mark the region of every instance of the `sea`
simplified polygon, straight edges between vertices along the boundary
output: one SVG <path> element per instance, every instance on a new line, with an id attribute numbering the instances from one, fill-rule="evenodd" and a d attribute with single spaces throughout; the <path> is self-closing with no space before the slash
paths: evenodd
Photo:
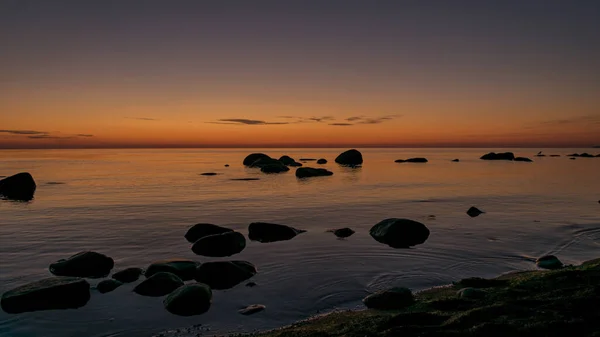
<path id="1" fill-rule="evenodd" d="M 564 264 L 575 264 L 600 256 L 600 158 L 567 158 L 568 153 L 593 152 L 597 149 L 543 149 L 543 153 L 561 157 L 534 157 L 540 149 L 361 149 L 365 163 L 357 168 L 341 167 L 333 161 L 344 149 L 184 149 L 0 150 L 0 175 L 6 176 L 25 171 L 32 173 L 38 187 L 32 202 L 0 201 L 0 294 L 27 283 L 51 276 L 48 266 L 55 261 L 85 250 L 97 251 L 115 259 L 115 271 L 129 267 L 146 267 L 154 261 L 178 257 L 200 261 L 243 260 L 256 264 L 255 287 L 239 285 L 227 291 L 214 290 L 212 308 L 202 316 L 178 317 L 164 310 L 162 298 L 144 297 L 131 292 L 136 283 L 125 284 L 111 293 L 101 294 L 93 287 L 102 279 L 89 279 L 93 296 L 84 308 L 14 314 L 0 313 L 0 337 L 80 337 L 155 336 L 174 334 L 190 336 L 250 332 L 280 327 L 312 316 L 336 310 L 364 308 L 360 299 L 375 291 L 396 286 L 408 287 L 414 291 L 445 285 L 465 277 L 494 277 L 511 271 L 536 269 L 535 258 L 548 254 L 556 255 Z M 308 231 L 288 241 L 265 243 L 249 241 L 243 252 L 229 258 L 208 258 L 195 255 L 183 235 L 195 223 L 214 223 L 248 235 L 248 224 L 259 221 L 283 224 Z M 432 233 L 426 243 L 407 249 L 395 249 L 375 241 L 369 234 L 370 227 L 387 218 L 407 218 L 424 223 Z M 246 155 L 253 152 L 262 152 L 274 157 L 288 155 L 294 158 L 326 158 L 327 165 L 305 162 L 304 166 L 325 168 L 334 172 L 333 176 L 297 179 L 293 170 L 279 174 L 265 174 L 241 164 Z M 516 155 L 532 158 L 534 162 L 484 161 L 478 158 L 488 152 L 514 151 Z M 240 315 L 237 310 L 251 304 L 264 304 L 267 310 L 250 316 Z M 326 230 L 349 227 L 357 232 L 349 238 L 339 239 Z M 393 162 L 412 157 L 427 157 L 427 164 Z M 487 213 L 471 219 L 465 212 L 473 205 Z M 252 181 L 231 180 L 240 178 L 260 178 Z M 213 176 L 200 175 L 206 172 L 219 173 Z"/>

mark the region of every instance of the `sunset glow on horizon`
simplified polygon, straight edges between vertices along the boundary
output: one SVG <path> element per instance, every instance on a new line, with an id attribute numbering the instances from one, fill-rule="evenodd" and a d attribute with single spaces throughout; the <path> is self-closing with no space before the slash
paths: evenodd
<path id="1" fill-rule="evenodd" d="M 0 1 L 0 97 L 0 148 L 206 147 L 375 147 L 379 146 L 432 147 L 587 147 L 600 144 L 600 4 L 596 2 L 534 1 L 470 2 L 468 7 L 457 7 L 447 1 L 410 2 L 312 1 L 242 1 L 204 2 L 32 1 Z"/>

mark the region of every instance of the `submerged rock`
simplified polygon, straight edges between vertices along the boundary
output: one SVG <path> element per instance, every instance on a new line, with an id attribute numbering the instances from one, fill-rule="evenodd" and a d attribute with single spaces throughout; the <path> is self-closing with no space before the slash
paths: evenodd
<path id="1" fill-rule="evenodd" d="M 190 316 L 203 314 L 209 310 L 212 300 L 212 291 L 208 285 L 200 283 L 194 284 L 184 285 L 178 288 L 166 297 L 163 303 L 166 310 L 173 314 L 181 316 Z"/>
<path id="2" fill-rule="evenodd" d="M 559 269 L 563 267 L 563 264 L 556 256 L 552 255 L 548 255 L 540 257 L 536 260 L 536 264 L 538 268 L 545 269 L 551 269 L 549 270 Z"/>
<path id="3" fill-rule="evenodd" d="M 345 151 L 336 157 L 335 162 L 342 165 L 353 166 L 359 165 L 363 163 L 363 158 L 361 152 L 355 149 Z"/>
<path id="4" fill-rule="evenodd" d="M 143 269 L 139 268 L 131 267 L 133 268 L 129 268 L 113 273 L 112 278 L 123 283 L 131 283 L 137 281 L 142 274 L 143 273 Z"/>
<path id="5" fill-rule="evenodd" d="M 255 305 L 250 305 L 247 307 L 239 310 L 238 312 L 243 315 L 251 315 L 262 311 L 266 309 L 266 306 L 261 304 L 253 304 Z"/>
<path id="6" fill-rule="evenodd" d="M 188 230 L 184 236 L 188 242 L 193 243 L 204 237 L 211 235 L 220 234 L 233 231 L 231 229 L 212 224 L 204 223 L 200 223 L 193 226 Z"/>
<path id="7" fill-rule="evenodd" d="M 249 262 L 243 261 L 219 261 L 217 262 L 207 262 L 198 267 L 196 271 L 195 280 L 202 283 L 205 283 L 213 289 L 220 290 L 229 289 L 249 279 L 257 273 L 256 267 Z"/>
<path id="8" fill-rule="evenodd" d="M 394 161 L 397 163 L 426 163 L 429 161 L 425 158 L 410 158 L 408 159 L 404 160 L 400 159 Z"/>
<path id="9" fill-rule="evenodd" d="M 560 155 L 550 155 L 550 157 L 560 157 Z"/>
<path id="10" fill-rule="evenodd" d="M 225 164 L 224 167 L 230 167 L 230 165 L 229 164 Z"/>
<path id="11" fill-rule="evenodd" d="M 515 159 L 513 152 L 497 153 L 492 152 L 482 156 L 480 159 L 485 160 L 507 160 L 511 161 Z"/>
<path id="12" fill-rule="evenodd" d="M 57 276 L 87 277 L 91 278 L 106 277 L 114 266 L 114 262 L 113 259 L 103 254 L 91 251 L 85 251 L 76 254 L 66 259 L 62 259 L 50 265 L 49 269 L 51 273 Z"/>
<path id="13" fill-rule="evenodd" d="M 595 156 L 588 153 L 584 153 L 580 154 L 575 153 L 573 154 L 567 155 L 570 157 L 575 157 L 588 158 L 592 158 L 600 156 L 600 155 Z"/>
<path id="14" fill-rule="evenodd" d="M 44 279 L 21 286 L 4 293 L 0 301 L 0 305 L 5 312 L 13 314 L 43 310 L 72 309 L 83 307 L 90 300 L 90 284 L 85 280 L 80 278 L 68 277 L 53 277 Z"/>
<path id="15" fill-rule="evenodd" d="M 248 228 L 249 232 L 249 239 L 253 241 L 257 241 L 265 243 L 272 242 L 289 240 L 293 238 L 299 234 L 306 232 L 305 230 L 301 230 L 291 227 L 283 225 L 277 224 L 259 222 L 255 222 L 250 224 Z"/>
<path id="16" fill-rule="evenodd" d="M 424 243 L 428 239 L 430 232 L 428 228 L 423 224 L 419 222 L 407 219 L 392 218 L 386 219 L 373 226 L 370 230 L 370 235 L 377 241 L 388 245 L 394 248 L 406 248 Z"/>
<path id="17" fill-rule="evenodd" d="M 322 158 L 318 160 L 317 159 L 317 164 L 326 164 L 327 162 L 327 160 L 323 158 Z"/>
<path id="18" fill-rule="evenodd" d="M 206 173 L 202 173 L 199 175 L 206 176 L 214 176 L 218 175 L 218 173 L 212 172 L 204 172 Z"/>
<path id="19" fill-rule="evenodd" d="M 253 153 L 249 155 L 243 160 L 243 165 L 248 166 L 252 165 L 253 163 L 262 158 L 267 158 L 271 159 L 268 155 L 261 153 Z"/>
<path id="20" fill-rule="evenodd" d="M 266 173 L 280 173 L 289 171 L 288 167 L 278 160 L 268 157 L 262 157 L 251 164 L 249 167 L 256 168 L 260 168 L 261 172 Z"/>
<path id="21" fill-rule="evenodd" d="M 458 159 L 453 159 L 452 162 L 460 162 L 460 160 Z"/>
<path id="22" fill-rule="evenodd" d="M 143 296 L 158 297 L 163 296 L 169 294 L 179 287 L 184 285 L 183 280 L 176 275 L 172 273 L 166 272 L 158 272 L 140 283 L 132 290 L 136 293 Z"/>
<path id="23" fill-rule="evenodd" d="M 513 160 L 515 161 L 524 162 L 532 162 L 534 161 L 530 159 L 525 157 L 517 157 Z"/>
<path id="24" fill-rule="evenodd" d="M 486 212 L 484 212 L 475 207 L 470 207 L 466 213 L 471 217 L 476 217 Z"/>
<path id="25" fill-rule="evenodd" d="M 261 172 L 269 174 L 273 174 L 286 172 L 290 170 L 289 169 L 287 166 L 284 165 L 274 164 L 272 165 L 267 165 L 260 168 Z"/>
<path id="26" fill-rule="evenodd" d="M 123 283 L 114 279 L 107 279 L 107 280 L 100 281 L 96 287 L 96 289 L 102 294 L 110 292 L 123 285 Z"/>
<path id="27" fill-rule="evenodd" d="M 402 309 L 411 305 L 415 302 L 414 297 L 410 289 L 399 287 L 398 287 L 387 290 L 379 291 L 364 298 L 363 302 L 367 308 L 385 310 L 395 310 Z"/>
<path id="28" fill-rule="evenodd" d="M 301 158 L 298 160 L 306 162 L 307 161 L 315 161 L 318 159 L 312 158 Z"/>
<path id="29" fill-rule="evenodd" d="M 229 180 L 236 181 L 257 181 L 261 179 L 259 178 L 233 178 Z"/>
<path id="30" fill-rule="evenodd" d="M 25 201 L 29 201 L 33 199 L 36 189 L 36 184 L 31 174 L 27 172 L 23 172 L 0 180 L 0 196 L 10 200 Z"/>
<path id="31" fill-rule="evenodd" d="M 246 246 L 245 236 L 238 232 L 231 231 L 224 233 L 206 236 L 196 241 L 192 247 L 192 251 L 196 254 L 211 257 L 227 257 L 241 252 Z"/>
<path id="32" fill-rule="evenodd" d="M 332 230 L 331 231 L 336 237 L 341 238 L 345 238 L 349 237 L 355 233 L 355 231 L 349 228 L 342 228 L 338 229 Z"/>
<path id="33" fill-rule="evenodd" d="M 325 169 L 317 168 L 303 167 L 297 169 L 295 175 L 299 178 L 315 177 L 322 176 L 330 176 L 334 173 Z"/>
<path id="34" fill-rule="evenodd" d="M 180 278 L 185 281 L 193 279 L 195 274 L 196 268 L 201 264 L 195 261 L 183 259 L 171 259 L 169 260 L 165 260 L 157 261 L 151 264 L 146 270 L 145 274 L 146 278 L 148 278 L 160 272 L 166 272 L 171 273 L 176 275 Z"/>

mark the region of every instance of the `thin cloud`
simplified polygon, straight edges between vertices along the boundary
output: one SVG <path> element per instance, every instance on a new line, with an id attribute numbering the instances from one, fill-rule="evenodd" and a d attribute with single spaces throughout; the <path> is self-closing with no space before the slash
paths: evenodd
<path id="1" fill-rule="evenodd" d="M 53 136 L 49 135 L 45 134 L 47 135 L 36 135 L 28 136 L 28 138 L 33 139 L 71 139 L 75 137 L 73 136 Z"/>
<path id="2" fill-rule="evenodd" d="M 90 134 L 78 134 L 75 136 L 80 137 L 94 137 L 94 135 Z"/>
<path id="3" fill-rule="evenodd" d="M 313 121 L 319 123 L 328 121 L 332 121 L 336 119 L 335 118 L 331 116 L 323 116 L 321 117 L 313 117 L 307 118 L 304 120 Z"/>
<path id="4" fill-rule="evenodd" d="M 579 124 L 583 124 L 581 123 L 590 124 L 600 124 L 600 114 L 596 115 L 588 115 L 572 117 L 567 118 L 563 119 L 550 120 L 541 122 L 540 124 L 547 125 L 556 125 Z"/>
<path id="5" fill-rule="evenodd" d="M 365 117 L 363 116 L 353 116 L 355 117 L 350 117 L 345 119 L 346 121 L 351 122 L 359 121 L 363 119 Z"/>
<path id="6" fill-rule="evenodd" d="M 0 133 L 6 133 L 18 135 L 45 135 L 49 133 L 47 132 L 41 131 L 27 130 L 0 130 Z"/>
<path id="7" fill-rule="evenodd" d="M 402 116 L 400 115 L 388 115 L 386 116 L 379 117 L 373 118 L 362 118 L 356 122 L 358 123 L 356 124 L 379 124 Z"/>
<path id="8" fill-rule="evenodd" d="M 206 123 L 217 124 L 225 124 L 246 125 L 279 125 L 290 124 L 287 122 L 269 122 L 261 120 L 243 119 L 235 118 L 231 118 L 233 119 L 220 119 L 215 122 L 208 122 Z"/>
<path id="9" fill-rule="evenodd" d="M 158 119 L 146 117 L 124 117 L 127 119 L 141 120 L 146 121 L 157 121 Z"/>
<path id="10" fill-rule="evenodd" d="M 351 126 L 355 124 L 350 123 L 330 123 L 327 125 L 336 126 Z"/>
<path id="11" fill-rule="evenodd" d="M 298 119 L 302 117 L 292 116 L 277 116 L 277 118 L 290 119 Z"/>

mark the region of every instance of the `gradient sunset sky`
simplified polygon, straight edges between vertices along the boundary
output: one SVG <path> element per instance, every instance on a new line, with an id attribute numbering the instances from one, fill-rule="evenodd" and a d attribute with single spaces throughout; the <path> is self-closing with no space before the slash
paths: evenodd
<path id="1" fill-rule="evenodd" d="M 600 1 L 536 0 L 471 1 L 427 0 L 354 1 L 350 0 L 209 1 L 39 0 L 0 0 L 0 148 L 93 147 L 152 147 L 413 146 L 578 147 L 600 145 Z"/>

